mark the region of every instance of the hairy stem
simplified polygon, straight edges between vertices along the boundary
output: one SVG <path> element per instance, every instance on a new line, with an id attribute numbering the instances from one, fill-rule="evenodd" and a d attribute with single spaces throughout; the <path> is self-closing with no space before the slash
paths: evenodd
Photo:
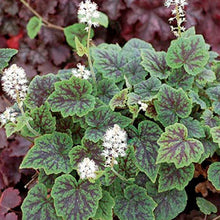
<path id="1" fill-rule="evenodd" d="M 127 182 L 128 180 L 121 175 L 112 167 L 111 168 L 111 169 L 115 175 L 121 179 L 123 181 Z"/>

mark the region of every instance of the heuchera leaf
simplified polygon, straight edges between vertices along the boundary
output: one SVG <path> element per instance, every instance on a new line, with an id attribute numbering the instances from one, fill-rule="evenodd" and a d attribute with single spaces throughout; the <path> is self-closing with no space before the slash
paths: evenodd
<path id="1" fill-rule="evenodd" d="M 99 219 L 106 220 L 112 220 L 113 218 L 113 210 L 112 210 L 115 204 L 114 200 L 111 196 L 110 193 L 104 190 L 102 192 L 102 197 L 100 201 L 99 199 L 99 205 L 95 215 L 93 218 L 94 219 L 101 220 Z"/>
<path id="2" fill-rule="evenodd" d="M 122 90 L 118 93 L 114 95 L 114 97 L 110 100 L 109 105 L 110 107 L 114 112 L 115 108 L 125 108 L 126 106 L 126 102 L 128 98 L 128 89 L 124 89 Z"/>
<path id="3" fill-rule="evenodd" d="M 91 217 L 95 215 L 98 206 L 98 202 L 102 196 L 102 191 L 100 185 L 97 183 L 93 184 L 88 181 L 84 181 L 80 180 L 77 182 L 75 178 L 70 175 L 66 174 L 57 178 L 53 187 L 51 194 L 54 199 L 55 208 L 58 215 L 63 217 L 63 219 L 74 220 L 87 220 Z"/>
<path id="4" fill-rule="evenodd" d="M 183 69 L 185 68 L 180 68 L 176 69 L 173 69 L 171 73 L 168 78 L 168 85 L 169 85 L 177 89 L 180 88 L 184 89 L 182 90 L 187 90 L 192 88 L 192 85 L 194 81 L 194 77 L 191 75 L 187 74 L 187 72 Z"/>
<path id="5" fill-rule="evenodd" d="M 157 143 L 161 146 L 158 152 L 157 163 L 167 162 L 168 163 L 174 163 L 177 169 L 185 166 L 189 166 L 192 162 L 198 162 L 204 150 L 203 146 L 201 142 L 197 140 L 192 138 L 188 138 L 188 135 L 187 128 L 183 125 L 179 123 L 175 123 L 174 125 L 171 125 L 165 128 L 165 132 L 162 134 Z"/>
<path id="6" fill-rule="evenodd" d="M 162 132 L 162 131 L 159 126 L 155 123 L 151 121 L 142 121 L 138 126 L 138 136 L 130 134 L 133 139 L 132 142 L 134 145 L 136 149 L 136 153 L 135 155 L 137 162 L 136 164 L 140 170 L 146 174 L 151 180 L 153 182 L 157 181 L 156 180 L 157 174 L 159 170 L 159 166 L 156 163 L 157 152 L 159 148 L 157 141 L 160 136 Z"/>
<path id="7" fill-rule="evenodd" d="M 209 167 L 208 172 L 208 180 L 211 181 L 211 182 L 217 190 L 220 190 L 220 162 L 216 162 L 212 163 Z"/>
<path id="8" fill-rule="evenodd" d="M 85 136 L 85 138 L 89 139 L 95 142 L 96 142 L 101 139 L 102 139 L 105 133 L 108 128 L 111 128 L 115 125 L 113 124 L 117 124 L 122 128 L 123 128 L 127 126 L 131 123 L 131 119 L 121 115 L 120 113 L 112 112 L 109 108 L 104 106 L 105 107 L 100 107 L 91 112 L 87 115 L 86 116 L 86 121 L 87 123 L 90 127 L 86 129 Z"/>
<path id="9" fill-rule="evenodd" d="M 219 148 L 220 146 L 220 126 L 212 128 L 211 129 L 210 131 L 213 139 L 213 143 L 214 142 L 219 144 Z"/>
<path id="10" fill-rule="evenodd" d="M 150 78 L 135 85 L 134 86 L 134 92 L 141 97 L 142 100 L 146 100 L 146 101 L 150 100 L 155 97 L 159 90 L 161 86 L 161 81 L 155 77 L 150 77 Z"/>
<path id="11" fill-rule="evenodd" d="M 186 187 L 189 182 L 193 177 L 194 173 L 194 166 L 195 165 L 191 164 L 187 167 L 185 167 L 178 169 L 172 164 L 167 164 L 163 163 L 160 168 L 159 173 L 159 181 L 158 192 L 162 192 L 174 189 L 182 190 Z"/>
<path id="12" fill-rule="evenodd" d="M 0 49 L 0 70 L 1 70 L 7 66 L 8 64 L 8 63 L 12 57 L 16 54 L 17 54 L 18 51 L 14 49 L 11 49 L 7 48 L 5 49 Z"/>
<path id="13" fill-rule="evenodd" d="M 216 112 L 219 116 L 220 114 L 220 84 L 219 86 L 213 87 L 207 89 L 206 92 L 211 100 L 213 101 L 212 106 L 214 110 L 214 112 Z"/>
<path id="14" fill-rule="evenodd" d="M 165 85 L 160 89 L 160 90 L 158 94 L 158 100 L 154 102 L 155 104 L 156 110 L 158 114 L 158 118 L 161 123 L 166 127 L 167 126 L 175 123 L 178 121 L 178 117 L 182 118 L 186 118 L 191 113 L 192 103 L 190 99 L 188 98 L 186 93 L 181 89 L 176 90 L 169 86 Z"/>
<path id="15" fill-rule="evenodd" d="M 49 75 L 41 76 L 36 76 L 31 82 L 29 86 L 25 103 L 30 109 L 37 107 L 39 107 L 44 104 L 44 103 L 52 92 L 54 91 L 54 83 L 58 81 L 59 80 L 58 77 L 53 74 L 47 74 Z"/>
<path id="16" fill-rule="evenodd" d="M 36 185 L 30 190 L 21 207 L 23 216 L 22 217 L 23 220 L 37 220 L 35 219 L 44 220 L 61 220 L 61 218 L 56 215 L 56 212 L 53 204 L 53 200 L 50 196 L 48 199 L 47 190 L 47 188 L 42 184 L 40 183 Z"/>
<path id="17" fill-rule="evenodd" d="M 153 50 L 145 49 L 143 50 L 141 50 L 141 54 L 142 60 L 141 64 L 145 69 L 145 70 L 149 72 L 151 76 L 154 76 L 159 78 L 160 79 L 165 79 L 169 76 L 170 70 L 171 69 L 167 66 L 165 58 L 166 58 L 166 53 L 162 51 L 163 52 L 157 52 Z"/>
<path id="18" fill-rule="evenodd" d="M 20 167 L 21 168 L 32 168 L 36 169 L 43 168 L 47 175 L 52 174 L 57 174 L 62 172 L 67 173 L 71 172 L 73 168 L 72 167 L 70 163 L 70 159 L 68 155 L 69 152 L 72 148 L 72 144 L 73 146 L 72 140 L 67 134 L 56 132 L 52 133 L 54 134 L 46 134 L 42 136 L 35 139 L 35 145 L 30 149 L 28 153 L 25 157 Z"/>
<path id="19" fill-rule="evenodd" d="M 216 80 L 215 72 L 211 71 L 213 70 L 206 69 L 204 70 L 200 73 L 197 75 L 196 79 L 196 83 L 203 87 L 208 83 L 206 82 L 214 82 L 212 81 Z"/>
<path id="20" fill-rule="evenodd" d="M 27 25 L 27 33 L 30 38 L 33 39 L 36 37 L 41 28 L 42 24 L 42 20 L 35 16 L 33 16 L 29 21 Z"/>
<path id="21" fill-rule="evenodd" d="M 119 194 L 115 199 L 116 204 L 114 209 L 115 213 L 120 219 L 139 220 L 147 219 L 148 220 L 153 220 L 155 219 L 153 213 L 153 211 L 157 205 L 152 198 L 148 196 L 146 190 L 143 188 L 136 185 L 131 185 L 126 188 L 124 192 L 124 196 Z"/>
<path id="22" fill-rule="evenodd" d="M 210 215 L 212 213 L 216 213 L 217 211 L 217 210 L 216 206 L 209 201 L 201 197 L 197 197 L 196 200 L 196 202 L 201 212 L 205 214 L 206 215 Z"/>
<path id="23" fill-rule="evenodd" d="M 210 128 L 220 126 L 220 117 L 216 116 L 214 116 L 212 111 L 208 109 L 206 109 L 203 113 L 201 117 L 203 120 L 203 124 L 209 126 Z"/>
<path id="24" fill-rule="evenodd" d="M 62 116 L 64 117 L 76 115 L 80 117 L 86 115 L 88 112 L 93 110 L 95 105 L 95 97 L 91 95 L 90 95 L 92 91 L 92 86 L 87 80 L 78 78 L 74 76 L 69 80 L 65 80 L 61 82 L 57 82 L 55 85 L 55 90 L 49 97 L 48 102 L 49 102 L 51 106 L 51 110 L 55 112 L 61 112 Z"/>
<path id="25" fill-rule="evenodd" d="M 109 79 L 104 79 L 100 81 L 99 80 L 97 87 L 97 97 L 106 104 L 110 103 L 109 102 L 115 94 L 119 93 L 120 90 L 119 89 L 116 84 L 115 84 L 113 80 Z"/>
<path id="26" fill-rule="evenodd" d="M 47 175 L 43 169 L 40 169 L 40 172 L 38 178 L 38 182 L 43 184 L 49 189 L 51 189 L 54 184 L 55 180 L 59 175 L 55 174 L 53 174 Z"/>
<path id="27" fill-rule="evenodd" d="M 196 75 L 203 70 L 204 67 L 207 63 L 209 59 L 209 54 L 207 50 L 205 42 L 202 36 L 200 35 L 195 35 L 197 36 L 192 36 L 188 38 L 178 38 L 178 39 L 171 42 L 171 46 L 169 48 L 167 52 L 166 60 L 168 65 L 172 68 L 179 68 L 183 66 L 187 73 L 192 75 Z"/>
<path id="28" fill-rule="evenodd" d="M 201 99 L 200 99 L 199 95 L 195 92 L 196 91 L 190 90 L 188 94 L 189 98 L 190 97 L 192 101 L 192 103 L 198 104 L 201 108 L 202 109 L 206 109 L 207 107 L 205 102 Z"/>
<path id="29" fill-rule="evenodd" d="M 121 70 L 122 67 L 126 64 L 126 60 L 122 53 L 121 54 L 121 49 L 119 46 L 115 45 L 109 45 L 104 48 L 95 48 L 92 50 L 92 54 L 94 61 L 94 68 L 97 69 L 98 72 L 102 73 L 103 77 L 105 78 L 112 79 L 116 82 L 120 82 L 124 78 L 124 74 Z"/>

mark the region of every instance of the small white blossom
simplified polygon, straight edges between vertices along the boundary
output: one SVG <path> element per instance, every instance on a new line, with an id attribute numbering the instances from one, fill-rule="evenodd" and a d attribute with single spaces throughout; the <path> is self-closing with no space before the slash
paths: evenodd
<path id="1" fill-rule="evenodd" d="M 138 101 L 138 103 L 140 106 L 140 110 L 146 111 L 148 107 L 148 104 L 141 102 L 143 101 Z"/>
<path id="2" fill-rule="evenodd" d="M 16 118 L 17 114 L 12 107 L 7 107 L 5 111 L 0 115 L 0 121 L 2 125 L 4 125 L 8 122 L 10 121 L 14 123 L 16 122 Z"/>
<path id="3" fill-rule="evenodd" d="M 79 62 L 77 65 L 77 68 L 79 69 L 73 69 L 72 71 L 73 75 L 79 78 L 88 79 L 90 78 L 91 74 L 91 72 L 90 71 L 85 69 L 85 66 L 80 64 Z"/>
<path id="4" fill-rule="evenodd" d="M 105 165 L 107 167 L 112 165 L 112 163 L 117 165 L 117 161 L 114 159 L 120 156 L 122 157 L 126 156 L 127 142 L 127 136 L 126 131 L 122 130 L 119 125 L 115 124 L 113 128 L 109 128 L 106 132 L 103 139 L 103 143 L 104 149 L 102 153 L 102 155 L 106 158 Z"/>
<path id="5" fill-rule="evenodd" d="M 26 74 L 23 68 L 19 67 L 15 64 L 14 64 L 4 71 L 2 78 L 2 86 L 4 91 L 13 99 L 17 101 L 19 99 L 21 103 L 25 99 L 27 92 L 28 87 L 27 84 L 28 81 L 26 77 Z"/>
<path id="6" fill-rule="evenodd" d="M 80 23 L 84 23 L 88 25 L 88 27 L 91 27 L 93 25 L 95 27 L 99 26 L 98 22 L 96 22 L 95 23 L 94 18 L 99 18 L 100 14 L 97 10 L 97 4 L 94 2 L 89 1 L 91 0 L 86 0 L 85 2 L 83 1 L 79 4 L 78 15 L 80 22 Z M 89 28 L 85 29 L 88 30 L 88 29 Z"/>
<path id="7" fill-rule="evenodd" d="M 81 179 L 94 178 L 96 178 L 96 173 L 94 172 L 98 171 L 98 167 L 93 160 L 91 160 L 88 158 L 84 158 L 83 161 L 78 164 L 78 172 L 80 176 Z"/>

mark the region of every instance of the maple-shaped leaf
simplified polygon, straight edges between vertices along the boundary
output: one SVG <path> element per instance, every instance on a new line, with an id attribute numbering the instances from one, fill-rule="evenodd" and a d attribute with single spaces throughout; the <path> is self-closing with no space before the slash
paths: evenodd
<path id="1" fill-rule="evenodd" d="M 0 70 L 4 69 L 8 64 L 8 63 L 12 57 L 16 54 L 17 54 L 18 51 L 14 49 L 4 48 L 3 50 L 1 47 L 0 52 Z"/>
<path id="2" fill-rule="evenodd" d="M 167 162 L 168 163 L 174 163 L 176 167 L 177 168 L 181 168 L 185 166 L 189 166 L 192 162 L 198 162 L 204 150 L 202 143 L 198 140 L 192 138 L 188 138 L 188 135 L 187 128 L 183 125 L 179 123 L 175 123 L 174 125 L 171 125 L 165 128 L 165 132 L 163 133 L 162 134 L 157 143 L 161 146 L 160 147 L 158 151 L 157 163 Z"/>
<path id="3" fill-rule="evenodd" d="M 142 100 L 146 100 L 146 101 L 150 100 L 155 97 L 159 90 L 161 86 L 161 82 L 158 78 L 154 77 L 150 77 L 150 78 L 139 83 L 135 85 L 134 86 L 134 92 L 141 97 Z"/>
<path id="4" fill-rule="evenodd" d="M 110 108 L 114 111 L 116 107 L 117 108 L 122 108 L 122 109 L 126 107 L 126 102 L 128 98 L 128 89 L 124 89 L 122 90 L 118 93 L 114 95 L 112 99 L 110 100 L 109 104 Z"/>
<path id="5" fill-rule="evenodd" d="M 114 112 L 107 107 L 103 106 L 105 107 L 100 107 L 91 112 L 87 115 L 86 116 L 86 121 L 87 123 L 90 127 L 86 129 L 85 136 L 85 138 L 89 139 L 95 142 L 96 142 L 101 139 L 102 139 L 108 128 L 111 128 L 115 125 L 113 124 L 117 124 L 122 128 L 123 128 L 127 126 L 131 123 L 131 119 L 121 115 L 120 113 L 116 112 Z"/>
<path id="6" fill-rule="evenodd" d="M 36 76 L 31 82 L 29 86 L 25 103 L 30 109 L 37 107 L 39 107 L 44 104 L 44 103 L 52 92 L 54 91 L 54 83 L 58 81 L 59 81 L 58 77 L 53 74 L 47 74 L 49 75 L 41 76 Z"/>
<path id="7" fill-rule="evenodd" d="M 94 61 L 94 68 L 97 69 L 98 72 L 101 72 L 104 78 L 112 79 L 116 82 L 120 82 L 124 78 L 124 74 L 121 70 L 122 67 L 127 63 L 125 57 L 121 52 L 121 48 L 117 45 L 105 45 L 105 47 L 101 48 L 95 48 L 92 50 L 92 54 Z"/>
<path id="8" fill-rule="evenodd" d="M 190 90 L 188 94 L 188 96 L 191 98 L 193 105 L 194 103 L 197 104 L 202 108 L 200 109 L 206 109 L 207 107 L 206 103 L 202 100 L 198 94 L 199 93 L 194 92 L 196 91 Z"/>
<path id="9" fill-rule="evenodd" d="M 135 132 L 138 134 L 131 134 L 129 131 L 128 133 L 132 138 L 132 142 L 134 145 L 136 149 L 135 155 L 136 159 L 136 164 L 140 170 L 146 174 L 151 180 L 151 181 L 155 182 L 159 169 L 159 165 L 156 164 L 156 159 L 158 152 L 159 147 L 157 143 L 157 141 L 161 135 L 162 131 L 159 126 L 155 123 L 151 121 L 142 121 L 138 126 L 138 130 Z"/>
<path id="10" fill-rule="evenodd" d="M 210 99 L 213 101 L 212 106 L 214 110 L 214 112 L 218 114 L 219 116 L 220 114 L 220 85 L 217 85 L 219 86 L 208 88 L 206 91 L 206 92 Z"/>
<path id="11" fill-rule="evenodd" d="M 182 90 L 187 90 L 192 88 L 192 85 L 194 81 L 194 77 L 193 76 L 188 74 L 184 69 L 185 68 L 179 68 L 177 69 L 173 69 L 168 78 L 168 85 L 169 85 L 177 89 L 180 88 L 184 89 Z"/>
<path id="12" fill-rule="evenodd" d="M 217 208 L 214 204 L 207 200 L 201 197 L 197 197 L 196 200 L 196 202 L 201 212 L 205 214 L 206 215 L 210 215 L 211 213 L 215 213 L 217 212 Z"/>
<path id="13" fill-rule="evenodd" d="M 41 183 L 40 183 L 36 185 L 30 190 L 21 207 L 23 216 L 22 217 L 23 220 L 37 220 L 35 219 L 44 220 L 61 220 L 61 218 L 56 215 L 56 212 L 54 207 L 53 200 L 50 196 L 48 199 L 47 188 Z"/>
<path id="14" fill-rule="evenodd" d="M 102 190 L 102 197 L 100 201 L 99 199 L 99 205 L 95 215 L 93 218 L 94 219 L 101 220 L 99 219 L 106 220 L 112 220 L 113 218 L 113 210 L 112 210 L 115 204 L 115 202 L 113 198 L 111 197 L 110 193 L 104 190 Z"/>
<path id="15" fill-rule="evenodd" d="M 208 179 L 213 185 L 217 190 L 220 190 L 220 162 L 216 162 L 212 163 L 209 167 L 208 172 Z"/>
<path id="16" fill-rule="evenodd" d="M 106 104 L 108 104 L 111 99 L 112 99 L 114 95 L 118 93 L 120 91 L 116 84 L 115 84 L 113 80 L 109 79 L 102 79 L 104 80 L 99 81 L 97 87 L 97 97 Z"/>
<path id="17" fill-rule="evenodd" d="M 35 139 L 35 143 L 33 147 L 29 150 L 28 154 L 25 157 L 20 167 L 21 168 L 32 168 L 36 169 L 43 168 L 47 175 L 52 174 L 57 174 L 62 172 L 67 173 L 71 172 L 73 168 L 72 167 L 70 163 L 70 159 L 68 155 L 69 152 L 72 148 L 72 144 L 73 146 L 72 140 L 67 134 L 56 132 L 52 133 L 54 134 L 46 134 L 42 136 Z"/>
<path id="18" fill-rule="evenodd" d="M 46 101 L 41 107 L 37 107 L 30 112 L 30 116 L 33 120 L 32 119 L 29 123 L 33 129 L 42 135 L 45 134 L 49 134 L 54 132 L 56 128 L 56 121 L 55 117 L 53 117 L 50 111 L 50 107 L 48 103 Z M 34 134 L 31 133 L 26 126 L 25 126 L 22 131 L 22 135 L 32 137 Z"/>
<path id="19" fill-rule="evenodd" d="M 211 128 L 220 126 L 220 117 L 218 116 L 214 116 L 212 111 L 208 109 L 206 109 L 203 113 L 201 117 L 203 119 L 202 123 L 205 125 L 209 126 Z"/>
<path id="20" fill-rule="evenodd" d="M 21 201 L 21 197 L 19 195 L 19 191 L 16 189 L 14 189 L 11 187 L 6 189 L 2 192 L 0 199 L 0 216 L 1 214 L 3 215 L 7 213 L 10 210 L 20 205 Z"/>
<path id="21" fill-rule="evenodd" d="M 69 153 L 70 160 L 73 167 L 73 168 L 77 168 L 78 163 L 80 163 L 84 158 L 88 158 L 93 160 L 99 167 L 103 167 L 105 160 L 105 158 L 101 155 L 102 151 L 102 146 L 100 142 L 95 143 L 89 140 L 85 139 L 82 140 L 82 145 L 75 146 Z"/>
<path id="22" fill-rule="evenodd" d="M 213 139 L 213 143 L 214 142 L 219 144 L 219 148 L 220 146 L 220 126 L 216 127 L 211 128 L 211 130 L 210 131 Z"/>
<path id="23" fill-rule="evenodd" d="M 204 39 L 201 35 L 197 35 L 195 36 L 191 36 L 187 38 L 179 38 L 176 40 L 172 41 L 170 46 L 168 49 L 166 59 L 168 65 L 172 68 L 179 68 L 183 66 L 187 73 L 192 75 L 196 75 L 202 71 L 204 67 L 207 63 L 209 59 L 209 55 Z"/>
<path id="24" fill-rule="evenodd" d="M 58 216 L 62 216 L 63 219 L 74 220 L 86 220 L 95 215 L 96 211 L 98 207 L 98 202 L 102 196 L 102 191 L 100 185 L 97 183 L 91 183 L 87 180 L 85 181 L 79 180 L 79 183 L 72 175 L 64 174 L 56 179 L 51 194 L 54 199 L 55 208 Z"/>
<path id="25" fill-rule="evenodd" d="M 141 51 L 142 60 L 141 64 L 145 69 L 145 70 L 149 72 L 151 76 L 157 77 L 160 79 L 165 79 L 169 76 L 170 72 L 170 67 L 167 65 L 166 60 L 166 53 L 162 51 L 163 52 L 157 52 L 153 50 L 145 49 Z"/>
<path id="26" fill-rule="evenodd" d="M 94 108 L 95 102 L 95 97 L 91 95 L 92 90 L 92 86 L 87 80 L 78 78 L 74 76 L 71 79 L 62 81 L 63 82 L 57 82 L 55 85 L 55 90 L 49 97 L 48 101 L 51 106 L 51 110 L 55 112 L 61 112 L 62 116 L 64 117 L 76 115 L 80 117 L 86 115 L 90 110 L 91 112 Z"/>
<path id="27" fill-rule="evenodd" d="M 145 189 L 136 185 L 130 185 L 125 189 L 124 194 L 125 195 L 120 195 L 120 194 L 116 196 L 115 201 L 116 202 L 114 210 L 115 214 L 121 219 L 137 220 L 141 220 L 145 219 L 150 220 L 154 220 L 155 218 L 153 212 L 153 211 L 157 205 L 151 197 L 147 195 L 147 193 Z"/>
<path id="28" fill-rule="evenodd" d="M 181 119 L 180 122 L 182 124 L 187 128 L 188 132 L 188 136 L 192 138 L 204 138 L 205 136 L 205 132 L 202 126 L 201 127 L 201 123 L 197 120 L 192 118 L 193 117 L 189 117 L 187 118 Z"/>
<path id="29" fill-rule="evenodd" d="M 186 118 L 191 112 L 192 104 L 191 100 L 187 97 L 187 95 L 181 88 L 177 90 L 167 85 L 163 85 L 160 90 L 157 96 L 158 96 L 158 100 L 154 102 L 155 104 L 156 110 L 158 114 L 158 118 L 161 123 L 165 126 L 167 126 L 175 123 L 178 121 L 178 117 L 182 118 Z"/>
<path id="30" fill-rule="evenodd" d="M 163 163 L 160 168 L 159 173 L 159 180 L 158 192 L 162 192 L 174 189 L 180 190 L 180 191 L 184 189 L 192 178 L 193 178 L 194 172 L 194 166 L 195 165 L 191 164 L 187 167 L 180 168 L 178 169 L 172 164 L 167 164 Z"/>

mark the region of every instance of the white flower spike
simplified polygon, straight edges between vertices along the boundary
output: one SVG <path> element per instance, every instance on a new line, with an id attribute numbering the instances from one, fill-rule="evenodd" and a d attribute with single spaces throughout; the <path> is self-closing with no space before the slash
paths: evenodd
<path id="1" fill-rule="evenodd" d="M 90 71 L 85 69 L 85 66 L 80 64 L 79 62 L 77 65 L 77 68 L 79 69 L 76 69 L 72 70 L 73 75 L 76 77 L 85 79 L 89 79 L 91 75 L 91 72 Z"/>
<path id="2" fill-rule="evenodd" d="M 12 107 L 7 107 L 5 111 L 0 115 L 0 119 L 1 125 L 5 125 L 6 123 L 10 121 L 11 122 L 16 123 L 16 118 L 17 114 Z"/>

